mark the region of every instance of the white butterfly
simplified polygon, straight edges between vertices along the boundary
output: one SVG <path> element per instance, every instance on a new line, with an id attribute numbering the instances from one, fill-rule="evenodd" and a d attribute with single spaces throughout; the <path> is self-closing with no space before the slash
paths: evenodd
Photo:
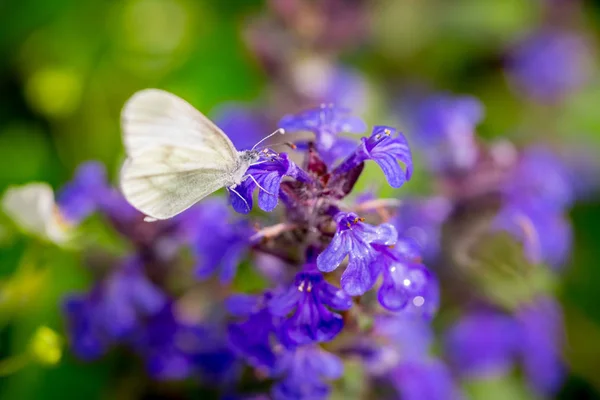
<path id="1" fill-rule="evenodd" d="M 137 209 L 148 216 L 147 220 L 168 219 L 182 212 L 220 188 L 226 187 L 237 194 L 235 187 L 248 177 L 255 179 L 250 175 L 245 175 L 248 168 L 259 160 L 260 152 L 255 149 L 256 145 L 250 150 L 238 151 L 225 133 L 200 112 L 184 100 L 168 92 L 156 89 L 146 89 L 136 93 L 127 101 L 122 112 L 122 125 L 124 146 L 128 157 L 121 170 L 121 189 L 127 201 Z M 278 130 L 260 141 L 257 145 L 264 140 L 282 130 Z"/>

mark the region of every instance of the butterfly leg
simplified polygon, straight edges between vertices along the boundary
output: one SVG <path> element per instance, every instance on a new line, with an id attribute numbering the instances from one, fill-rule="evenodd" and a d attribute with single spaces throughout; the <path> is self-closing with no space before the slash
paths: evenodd
<path id="1" fill-rule="evenodd" d="M 235 185 L 227 188 L 227 189 L 231 191 L 241 198 L 242 200 L 245 204 L 248 210 L 250 210 L 251 209 L 248 203 L 244 197 L 239 194 L 239 192 L 238 192 L 234 189 Z"/>
<path id="2" fill-rule="evenodd" d="M 249 174 L 242 177 L 242 181 L 243 181 L 248 178 L 249 178 L 254 181 L 254 182 L 258 187 L 258 188 L 262 190 L 266 193 L 274 196 L 274 194 L 268 191 L 258 183 L 256 179 L 250 174 Z"/>

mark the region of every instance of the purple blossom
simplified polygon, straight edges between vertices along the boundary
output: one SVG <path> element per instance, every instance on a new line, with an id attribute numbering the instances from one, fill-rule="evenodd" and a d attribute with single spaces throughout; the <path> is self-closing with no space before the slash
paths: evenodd
<path id="1" fill-rule="evenodd" d="M 175 312 L 175 304 L 171 303 L 159 313 L 150 318 L 142 331 L 135 344 L 145 360 L 148 372 L 154 378 L 162 380 L 180 380 L 195 375 L 200 377 L 204 381 L 216 385 L 226 384 L 237 378 L 239 374 L 239 360 L 223 339 L 223 335 L 218 325 L 212 324 L 195 325 L 183 322 L 178 319 Z"/>
<path id="2" fill-rule="evenodd" d="M 381 305 L 391 311 L 402 311 L 419 314 L 427 318 L 432 318 L 438 307 L 439 298 L 437 281 L 430 271 L 419 262 L 420 257 L 415 244 L 411 240 L 400 239 L 396 244 L 394 250 L 384 246 L 373 245 L 380 253 L 375 261 L 382 269 L 383 281 L 378 293 L 378 299 Z"/>
<path id="3" fill-rule="evenodd" d="M 516 318 L 519 323 L 521 332 L 521 339 L 518 344 L 525 373 L 534 390 L 542 394 L 551 394 L 556 392 L 560 387 L 565 377 L 565 367 L 561 359 L 561 347 L 564 341 L 562 313 L 558 304 L 552 298 L 547 297 L 538 299 L 531 304 L 523 306 L 516 314 Z"/>
<path id="4" fill-rule="evenodd" d="M 103 354 L 112 342 L 129 339 L 138 329 L 143 318 L 158 313 L 164 306 L 166 302 L 166 296 L 143 275 L 139 261 L 133 258 L 126 261 L 124 265 L 99 284 L 88 293 L 69 296 L 65 302 L 64 309 L 68 322 L 68 328 L 73 349 L 78 356 L 87 360 L 95 359 Z"/>
<path id="5" fill-rule="evenodd" d="M 401 396 L 402 400 L 456 400 L 463 399 L 463 396 L 452 378 L 450 370 L 440 360 L 432 358 L 427 358 L 419 360 L 413 360 L 406 362 L 400 364 L 395 370 L 390 373 L 390 380 Z"/>
<path id="6" fill-rule="evenodd" d="M 585 38 L 575 33 L 562 31 L 543 30 L 531 34 L 516 45 L 509 56 L 507 70 L 509 79 L 517 91 L 524 94 L 537 101 L 544 102 L 554 102 L 579 89 L 591 78 L 592 64 L 592 58 L 591 49 Z"/>
<path id="7" fill-rule="evenodd" d="M 529 199 L 520 203 L 509 203 L 502 209 L 495 219 L 494 228 L 505 230 L 512 234 L 523 244 L 525 253 L 530 261 L 534 263 L 545 263 L 554 268 L 561 267 L 567 259 L 570 252 L 572 238 L 571 227 L 562 215 L 554 211 L 552 207 L 548 208 L 544 202 Z"/>
<path id="8" fill-rule="evenodd" d="M 574 194 L 568 169 L 556 155 L 549 149 L 539 146 L 535 146 L 524 150 L 519 161 L 512 174 L 513 178 L 506 183 L 502 191 L 509 202 L 519 202 L 525 199 L 529 198 L 538 202 L 542 202 L 559 210 L 571 205 L 574 200 Z"/>
<path id="9" fill-rule="evenodd" d="M 343 365 L 340 359 L 333 355 L 314 345 L 307 345 L 305 346 L 284 350 L 280 356 L 277 369 L 276 374 L 283 377 L 280 381 L 275 384 L 272 391 L 274 400 L 325 399 L 328 397 L 330 390 L 326 381 L 338 379 L 343 373 Z"/>
<path id="10" fill-rule="evenodd" d="M 178 321 L 175 316 L 173 310 L 173 305 L 169 304 L 162 311 L 151 318 L 143 331 L 142 329 L 141 337 L 137 339 L 137 345 L 145 360 L 147 371 L 152 377 L 163 380 L 179 380 L 187 378 L 191 375 L 193 368 L 190 354 L 186 353 L 182 344 L 187 343 L 194 338 L 193 334 L 193 330 L 191 326 L 186 326 Z"/>
<path id="11" fill-rule="evenodd" d="M 354 296 L 362 295 L 371 288 L 380 272 L 380 267 L 375 261 L 379 252 L 371 245 L 376 244 L 387 246 L 394 244 L 397 239 L 397 231 L 391 224 L 382 224 L 376 228 L 367 224 L 354 213 L 338 213 L 334 219 L 337 225 L 337 230 L 330 244 L 317 258 L 317 267 L 324 272 L 330 272 L 336 269 L 348 255 L 349 261 L 341 279 L 341 286 L 349 295 Z"/>
<path id="12" fill-rule="evenodd" d="M 520 337 L 517 323 L 511 316 L 485 311 L 475 311 L 465 316 L 446 333 L 445 341 L 447 354 L 455 367 L 465 376 L 475 379 L 504 375 L 512 366 L 516 356 Z"/>
<path id="13" fill-rule="evenodd" d="M 62 214 L 66 219 L 72 223 L 78 223 L 96 211 L 109 190 L 107 182 L 105 166 L 98 162 L 91 161 L 82 164 L 76 169 L 74 179 L 63 187 L 58 196 L 58 204 Z"/>
<path id="14" fill-rule="evenodd" d="M 194 231 L 191 235 L 191 245 L 197 260 L 196 271 L 196 276 L 201 279 L 205 279 L 212 275 L 220 267 L 219 275 L 221 282 L 229 282 L 234 278 L 238 266 L 247 253 L 250 247 L 250 237 L 253 232 L 247 221 L 233 219 L 225 202 L 220 198 L 203 201 L 195 219 Z"/>
<path id="15" fill-rule="evenodd" d="M 283 293 L 273 298 L 269 303 L 270 312 L 279 317 L 291 316 L 285 320 L 280 328 L 283 343 L 302 344 L 307 344 L 315 342 L 323 342 L 332 340 L 343 328 L 343 320 L 341 316 L 330 311 L 327 307 L 336 310 L 348 310 L 352 305 L 352 299 L 342 290 L 324 281 L 323 275 L 310 265 L 308 270 L 297 274 L 294 284 Z"/>
<path id="16" fill-rule="evenodd" d="M 379 316 L 375 319 L 373 329 L 365 340 L 359 343 L 358 354 L 362 355 L 364 364 L 367 372 L 378 380 L 388 381 L 396 390 L 403 399 L 457 399 L 462 398 L 460 392 L 452 378 L 449 369 L 439 360 L 429 356 L 430 347 L 433 342 L 433 334 L 428 323 L 418 316 L 407 314 Z"/>
<path id="17" fill-rule="evenodd" d="M 319 107 L 294 115 L 288 115 L 283 117 L 279 122 L 279 126 L 287 131 L 293 132 L 300 131 L 309 131 L 315 134 L 315 142 L 317 149 L 326 162 L 331 164 L 344 155 L 354 147 L 348 138 L 339 137 L 343 133 L 359 134 L 364 132 L 367 128 L 366 124 L 360 118 L 350 115 L 350 111 L 347 109 L 325 104 Z"/>
<path id="18" fill-rule="evenodd" d="M 312 179 L 293 162 L 288 157 L 286 153 L 276 154 L 262 152 L 262 157 L 258 164 L 250 167 L 247 172 L 247 175 L 251 175 L 254 179 L 249 177 L 240 185 L 233 189 L 238 193 L 230 190 L 229 196 L 233 207 L 238 213 L 246 214 L 249 213 L 253 206 L 253 193 L 257 186 L 257 181 L 260 186 L 258 198 L 258 205 L 264 211 L 270 212 L 274 210 L 278 203 L 279 191 L 282 180 L 286 176 L 291 177 L 300 182 L 308 182 Z"/>
<path id="19" fill-rule="evenodd" d="M 477 99 L 470 97 L 455 97 L 443 95 L 437 95 L 429 98 L 419 105 L 414 114 L 413 127 L 414 139 L 427 158 L 428 164 L 434 171 L 461 170 L 472 167 L 476 162 L 478 155 L 478 150 L 475 139 L 475 127 L 482 120 L 484 112 L 483 107 Z"/>
<path id="20" fill-rule="evenodd" d="M 370 137 L 361 139 L 361 144 L 356 148 L 355 152 L 348 157 L 335 169 L 334 174 L 344 173 L 352 169 L 364 161 L 371 160 L 376 162 L 382 169 L 390 186 L 398 188 L 411 178 L 413 166 L 411 152 L 405 137 L 394 128 L 386 126 L 375 126 Z M 404 170 L 400 167 L 399 162 L 403 164 L 405 168 Z"/>
<path id="21" fill-rule="evenodd" d="M 233 350 L 245 359 L 249 364 L 258 368 L 266 368 L 269 372 L 275 367 L 276 361 L 276 355 L 272 348 L 272 337 L 275 332 L 275 322 L 272 314 L 267 306 L 267 302 L 271 299 L 271 294 L 268 293 L 263 296 L 237 295 L 231 296 L 227 302 L 227 307 L 230 313 L 239 317 L 246 317 L 246 320 L 242 322 L 229 324 L 227 329 L 228 339 Z"/>
<path id="22" fill-rule="evenodd" d="M 561 314 L 556 303 L 549 298 L 540 298 L 530 304 L 521 307 L 514 316 L 490 310 L 481 310 L 472 312 L 461 319 L 446 333 L 445 348 L 452 363 L 461 375 L 473 379 L 507 374 L 516 363 L 522 363 L 526 377 L 534 389 L 540 394 L 547 395 L 557 391 L 564 377 L 563 367 L 560 357 L 560 346 L 563 338 Z"/>

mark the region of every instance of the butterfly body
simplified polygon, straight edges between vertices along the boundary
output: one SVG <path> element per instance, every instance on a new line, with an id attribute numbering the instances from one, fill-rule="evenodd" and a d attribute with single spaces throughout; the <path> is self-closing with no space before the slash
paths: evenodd
<path id="1" fill-rule="evenodd" d="M 123 142 L 128 156 L 121 171 L 121 189 L 129 203 L 148 216 L 149 220 L 170 218 L 182 212 L 207 196 L 224 187 L 234 189 L 244 180 L 249 167 L 260 158 L 259 152 L 254 150 L 238 151 L 223 131 L 187 102 L 171 93 L 156 89 L 147 89 L 136 93 L 127 102 L 122 113 Z"/>

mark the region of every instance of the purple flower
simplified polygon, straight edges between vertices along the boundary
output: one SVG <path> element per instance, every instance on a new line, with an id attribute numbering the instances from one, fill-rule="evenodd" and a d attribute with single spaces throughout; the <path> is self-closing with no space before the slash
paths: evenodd
<path id="1" fill-rule="evenodd" d="M 110 343 L 121 340 L 126 340 L 134 334 L 140 325 L 142 318 L 158 313 L 164 306 L 166 302 L 166 296 L 143 275 L 139 260 L 131 258 L 121 268 L 110 275 L 106 280 L 95 287 L 90 293 L 69 296 L 64 305 L 73 350 L 79 357 L 89 360 L 97 358 L 106 351 Z"/>
<path id="2" fill-rule="evenodd" d="M 169 304 L 161 312 L 150 318 L 147 324 L 142 331 L 137 345 L 144 358 L 148 372 L 153 378 L 164 380 L 180 380 L 189 377 L 193 369 L 192 362 L 189 354 L 184 351 L 185 346 L 189 347 L 189 341 L 194 339 L 193 330 L 191 326 L 186 326 L 178 321 L 173 311 L 173 305 Z"/>
<path id="3" fill-rule="evenodd" d="M 546 203 L 532 199 L 528 199 L 520 203 L 509 203 L 498 214 L 494 222 L 495 228 L 505 230 L 510 233 L 523 243 L 525 253 L 530 261 L 534 263 L 545 263 L 552 267 L 557 268 L 563 265 L 570 253 L 572 238 L 571 227 L 562 215 L 554 211 L 552 207 L 548 208 Z"/>
<path id="4" fill-rule="evenodd" d="M 412 241 L 400 239 L 396 244 L 394 250 L 384 246 L 373 245 L 380 253 L 375 261 L 383 270 L 383 281 L 378 293 L 378 298 L 381 305 L 391 311 L 404 311 L 421 315 L 427 318 L 432 318 L 438 307 L 439 297 L 437 281 L 430 271 L 418 261 L 419 257 L 416 245 Z"/>
<path id="5" fill-rule="evenodd" d="M 337 224 L 337 230 L 330 244 L 317 258 L 318 269 L 324 272 L 330 272 L 336 269 L 348 255 L 349 259 L 348 265 L 341 278 L 341 287 L 349 294 L 353 296 L 362 295 L 373 286 L 381 268 L 374 262 L 379 252 L 370 245 L 375 244 L 388 246 L 394 244 L 397 239 L 397 231 L 391 224 L 382 224 L 376 227 L 366 224 L 355 213 L 338 213 L 334 218 Z"/>
<path id="6" fill-rule="evenodd" d="M 294 115 L 287 115 L 280 120 L 279 126 L 287 131 L 309 131 L 315 134 L 315 142 L 317 149 L 325 161 L 331 164 L 344 155 L 354 147 L 353 142 L 346 138 L 338 136 L 343 133 L 359 134 L 364 132 L 367 128 L 365 123 L 360 118 L 349 115 L 350 111 L 347 109 L 325 104 L 319 107 Z"/>
<path id="7" fill-rule="evenodd" d="M 402 400 L 458 400 L 464 398 L 453 379 L 449 369 L 440 360 L 429 358 L 418 360 L 413 360 L 401 363 L 395 370 L 390 373 L 390 380 L 401 396 Z"/>
<path id="8" fill-rule="evenodd" d="M 574 33 L 546 30 L 533 33 L 517 44 L 510 55 L 507 70 L 511 82 L 518 91 L 525 94 L 535 100 L 543 102 L 553 102 L 581 88 L 590 79 L 592 67 L 592 57 L 589 45 L 584 38 Z"/>
<path id="9" fill-rule="evenodd" d="M 476 311 L 465 316 L 446 333 L 445 346 L 448 356 L 454 365 L 462 375 L 473 379 L 491 377 L 505 374 L 512 366 L 517 354 L 520 337 L 517 323 L 511 316 L 485 311 Z"/>
<path id="10" fill-rule="evenodd" d="M 411 152 L 405 137 L 394 128 L 386 126 L 375 126 L 370 137 L 361 139 L 361 143 L 352 155 L 347 158 L 334 170 L 334 174 L 344 173 L 348 171 L 367 160 L 373 160 L 380 166 L 384 173 L 389 184 L 394 188 L 398 188 L 411 178 L 413 166 Z M 400 167 L 399 162 L 405 166 L 404 170 Z"/>
<path id="11" fill-rule="evenodd" d="M 373 329 L 365 339 L 358 344 L 358 354 L 362 355 L 364 364 L 367 372 L 378 380 L 387 380 L 403 398 L 412 399 L 461 399 L 459 390 L 454 382 L 448 369 L 441 361 L 433 358 L 429 355 L 430 347 L 433 342 L 433 334 L 429 325 L 424 319 L 416 315 L 398 314 L 379 316 L 374 321 Z"/>
<path id="12" fill-rule="evenodd" d="M 414 139 L 424 153 L 431 168 L 436 171 L 440 171 L 471 168 L 475 163 L 478 155 L 478 151 L 475 139 L 475 127 L 482 120 L 484 112 L 482 105 L 477 99 L 470 97 L 455 97 L 442 95 L 432 97 L 421 103 L 414 114 L 413 127 Z"/>
<path id="13" fill-rule="evenodd" d="M 326 282 L 320 272 L 316 271 L 314 266 L 307 271 L 297 274 L 294 284 L 283 293 L 273 298 L 269 303 L 270 310 L 275 316 L 285 317 L 291 314 L 283 323 L 280 329 L 283 343 L 302 344 L 307 344 L 315 342 L 324 342 L 332 340 L 343 328 L 343 320 L 341 316 L 330 311 L 327 307 L 336 310 L 348 310 L 352 305 L 352 299 L 342 290 Z"/>
<path id="14" fill-rule="evenodd" d="M 191 240 L 192 248 L 197 260 L 196 271 L 196 276 L 201 279 L 205 279 L 212 275 L 220 267 L 219 275 L 221 282 L 229 282 L 234 278 L 239 264 L 250 248 L 250 237 L 253 232 L 246 220 L 235 220 L 230 217 L 229 209 L 223 199 L 215 198 L 206 200 L 200 205 L 201 209 L 196 216 L 194 230 Z"/>
<path id="15" fill-rule="evenodd" d="M 276 355 L 272 348 L 272 337 L 275 331 L 275 326 L 272 314 L 267 306 L 267 302 L 271 299 L 271 294 L 268 293 L 263 296 L 235 295 L 230 297 L 227 302 L 227 307 L 230 313 L 239 317 L 247 317 L 244 322 L 230 324 L 227 329 L 228 338 L 232 348 L 235 352 L 241 356 L 251 365 L 260 368 L 266 368 L 269 372 L 275 367 L 276 361 Z"/>
<path id="16" fill-rule="evenodd" d="M 410 238 L 418 244 L 419 248 L 425 259 L 432 259 L 436 257 L 439 251 L 441 244 L 441 229 L 443 224 L 450 214 L 452 210 L 452 205 L 451 201 L 444 197 L 438 197 L 422 198 L 402 199 L 402 203 L 398 210 L 397 215 L 393 222 L 398 231 L 405 237 Z"/>
<path id="17" fill-rule="evenodd" d="M 222 330 L 219 326 L 214 324 L 194 325 L 180 321 L 177 317 L 175 311 L 175 306 L 172 302 L 158 314 L 150 318 L 142 331 L 135 344 L 145 360 L 148 372 L 154 378 L 164 380 L 179 380 L 187 378 L 192 375 L 198 375 L 205 382 L 218 385 L 232 382 L 239 374 L 239 360 L 224 340 Z"/>
<path id="18" fill-rule="evenodd" d="M 62 214 L 66 219 L 72 223 L 78 223 L 93 213 L 96 212 L 103 198 L 105 198 L 109 189 L 106 176 L 106 171 L 103 165 L 98 162 L 91 161 L 82 164 L 77 168 L 73 180 L 63 187 L 58 196 L 58 204 Z"/>
<path id="19" fill-rule="evenodd" d="M 559 353 L 562 340 L 562 319 L 557 304 L 549 298 L 541 298 L 530 304 L 521 307 L 514 316 L 504 314 L 490 310 L 483 310 L 472 312 L 461 319 L 446 333 L 445 348 L 452 363 L 461 375 L 473 379 L 507 374 L 516 363 L 522 362 L 527 380 L 537 392 L 544 395 L 552 394 L 558 389 L 564 377 L 563 368 Z"/>
<path id="20" fill-rule="evenodd" d="M 249 177 L 240 185 L 230 191 L 229 195 L 233 208 L 239 213 L 245 214 L 249 213 L 253 206 L 253 193 L 257 186 L 257 181 L 260 186 L 258 198 L 258 204 L 261 209 L 268 212 L 274 210 L 278 203 L 279 192 L 280 186 L 284 176 L 289 176 L 301 182 L 308 182 L 312 179 L 307 174 L 288 158 L 287 154 L 283 153 L 279 154 L 263 153 L 259 164 L 250 167 L 247 172 L 252 178 Z"/>
<path id="21" fill-rule="evenodd" d="M 568 169 L 557 156 L 549 149 L 538 146 L 525 149 L 513 173 L 513 178 L 505 184 L 503 190 L 508 202 L 519 202 L 527 197 L 554 207 L 558 210 L 570 206 L 574 200 L 574 194 Z"/>
<path id="22" fill-rule="evenodd" d="M 283 377 L 273 388 L 272 392 L 274 400 L 325 399 L 328 397 L 330 390 L 325 380 L 334 380 L 339 378 L 343 373 L 343 365 L 340 359 L 329 353 L 314 345 L 307 345 L 305 346 L 284 350 L 279 359 L 276 374 Z"/>
<path id="23" fill-rule="evenodd" d="M 552 298 L 541 298 L 523 307 L 516 313 L 516 318 L 519 323 L 521 332 L 521 339 L 519 343 L 519 347 L 525 372 L 530 383 L 536 392 L 547 395 L 554 393 L 560 388 L 565 376 L 564 366 L 561 359 L 560 349 L 564 339 L 562 315 L 559 305 Z"/>

